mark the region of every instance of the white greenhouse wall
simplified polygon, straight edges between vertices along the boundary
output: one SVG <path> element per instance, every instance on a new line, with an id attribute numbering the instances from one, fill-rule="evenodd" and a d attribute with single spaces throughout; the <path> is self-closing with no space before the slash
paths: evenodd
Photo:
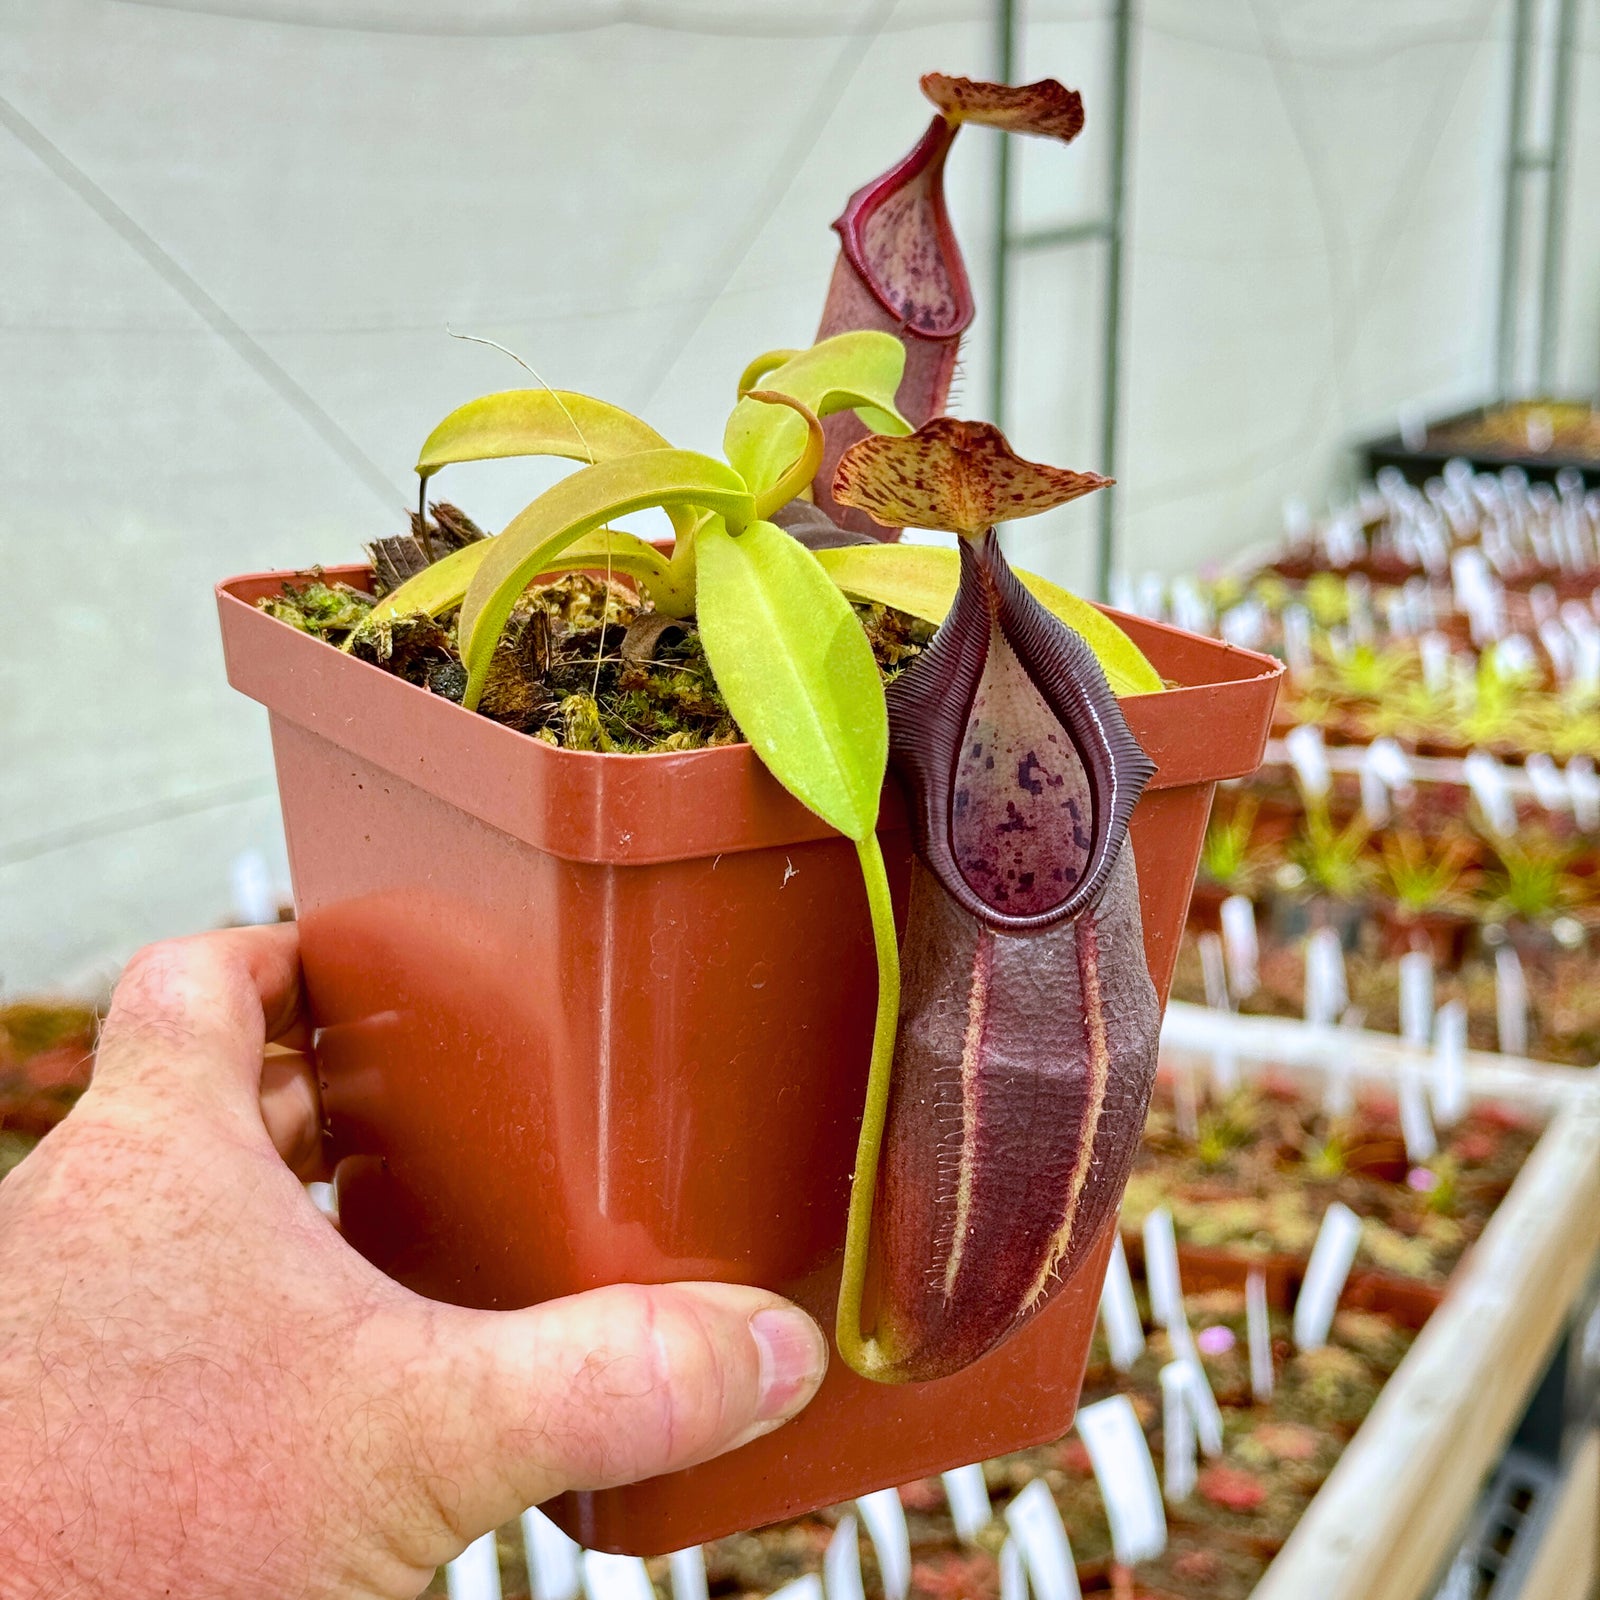
<path id="1" fill-rule="evenodd" d="M 88 981 L 145 939 L 208 925 L 228 914 L 230 862 L 251 848 L 284 873 L 263 716 L 223 684 L 210 585 L 237 570 L 342 559 L 400 518 L 417 442 L 440 415 L 471 394 L 524 381 L 499 353 L 447 338 L 446 326 L 504 341 L 559 385 L 598 392 L 638 409 L 678 443 L 715 448 L 734 376 L 753 351 L 810 338 L 834 250 L 828 225 L 848 192 L 908 146 L 925 119 L 914 79 L 928 67 L 985 74 L 993 61 L 993 13 L 974 0 L 50 0 L 0 0 L 0 532 L 9 595 L 0 652 L 0 993 Z M 1447 406 L 1482 396 L 1492 371 L 1510 1 L 1147 0 L 1136 37 L 1125 352 L 1124 565 L 1191 566 L 1272 534 L 1285 496 L 1321 502 L 1346 469 L 1348 440 L 1411 405 Z M 1016 271 L 1009 431 L 1025 454 L 1093 467 L 1100 285 L 1095 256 L 1034 256 Z M 1019 210 L 1026 221 L 1066 220 L 1100 201 L 1106 40 L 1104 6 L 1035 2 L 1021 65 L 1084 87 L 1090 126 L 1079 146 L 1018 152 Z M 1586 0 L 1576 87 L 1562 382 L 1594 388 L 1600 336 L 1600 0 Z M 1078 507 L 1010 535 L 1020 556 L 1067 582 L 1087 583 L 1093 511 Z M 984 304 L 992 147 L 980 130 L 953 163 L 953 203 Z M 448 490 L 493 526 L 544 481 L 527 468 L 462 469 Z M 990 388 L 982 317 L 968 355 L 961 405 L 979 411 Z"/>

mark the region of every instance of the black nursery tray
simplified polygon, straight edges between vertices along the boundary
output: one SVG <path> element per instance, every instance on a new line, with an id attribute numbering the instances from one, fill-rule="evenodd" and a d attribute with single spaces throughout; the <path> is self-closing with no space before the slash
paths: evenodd
<path id="1" fill-rule="evenodd" d="M 1398 433 L 1365 442 L 1361 447 L 1369 476 L 1375 476 L 1380 468 L 1391 465 L 1399 469 L 1408 481 L 1419 486 L 1441 473 L 1446 461 L 1461 457 L 1482 471 L 1496 471 L 1509 466 L 1519 466 L 1532 481 L 1553 481 L 1557 474 L 1569 468 L 1582 474 L 1586 488 L 1600 487 L 1600 402 L 1588 397 L 1564 399 L 1543 398 L 1489 403 L 1429 423 L 1421 447 L 1409 448 Z M 1481 434 L 1485 424 L 1508 421 L 1513 415 L 1540 408 L 1590 411 L 1594 448 L 1585 450 L 1557 437 L 1548 450 L 1536 452 L 1524 442 L 1499 441 Z"/>

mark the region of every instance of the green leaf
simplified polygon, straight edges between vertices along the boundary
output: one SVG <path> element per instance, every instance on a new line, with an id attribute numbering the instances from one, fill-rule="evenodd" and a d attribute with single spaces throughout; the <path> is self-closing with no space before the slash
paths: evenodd
<path id="1" fill-rule="evenodd" d="M 752 389 L 758 386 L 762 377 L 802 352 L 793 348 L 780 348 L 760 354 L 749 363 L 740 378 L 737 387 L 737 397 L 741 398 Z"/>
<path id="2" fill-rule="evenodd" d="M 600 528 L 576 541 L 548 563 L 546 571 L 609 570 L 635 580 L 656 608 L 674 616 L 690 616 L 693 609 L 693 573 L 676 572 L 669 561 L 649 543 L 625 531 Z M 417 574 L 370 609 L 368 621 L 423 613 L 439 617 L 462 603 L 472 578 L 492 547 L 493 540 L 481 540 L 457 550 Z"/>
<path id="3" fill-rule="evenodd" d="M 874 544 L 817 551 L 816 560 L 845 594 L 856 600 L 879 603 L 934 623 L 942 622 L 954 600 L 959 580 L 959 554 L 955 549 L 905 544 Z M 1019 570 L 1016 576 L 1047 610 L 1083 636 L 1098 660 L 1114 693 L 1121 697 L 1158 692 L 1164 687 L 1159 675 L 1124 631 L 1089 603 L 1039 576 Z"/>
<path id="4" fill-rule="evenodd" d="M 699 531 L 697 614 L 701 639 L 718 685 L 743 733 L 774 777 L 812 811 L 853 840 L 866 839 L 875 828 L 887 760 L 888 732 L 884 691 L 870 645 L 852 609 L 809 552 L 773 523 L 755 521 L 737 538 L 714 522 Z"/>
<path id="5" fill-rule="evenodd" d="M 866 330 L 839 334 L 793 356 L 761 378 L 760 387 L 792 396 L 820 418 L 853 408 L 872 431 L 900 435 L 912 431 L 893 403 L 905 365 L 905 347 L 890 333 Z M 724 452 L 757 495 L 771 487 L 806 447 L 806 426 L 798 416 L 745 398 L 734 408 L 724 433 Z"/>
<path id="6" fill-rule="evenodd" d="M 473 577 L 495 542 L 485 538 L 464 546 L 430 565 L 374 604 L 369 614 L 371 621 L 421 613 L 439 616 L 460 604 Z"/>
<path id="7" fill-rule="evenodd" d="M 628 411 L 587 395 L 544 388 L 503 391 L 480 397 L 454 410 L 435 428 L 424 443 L 415 470 L 424 481 L 447 465 L 471 461 L 531 456 L 557 456 L 593 464 L 646 451 L 670 448 L 669 441 Z"/>
<path id="8" fill-rule="evenodd" d="M 531 503 L 492 541 L 463 598 L 458 634 L 462 657 L 470 675 L 463 704 L 474 709 L 497 641 L 515 603 L 527 586 L 573 543 L 616 517 L 650 507 L 709 509 L 741 528 L 753 514 L 753 499 L 740 476 L 724 463 L 690 450 L 657 449 L 586 467 L 557 483 Z"/>
<path id="9" fill-rule="evenodd" d="M 424 479 L 447 465 L 468 461 L 526 456 L 551 455 L 595 463 L 647 450 L 670 448 L 670 443 L 644 422 L 621 408 L 582 394 L 544 389 L 521 389 L 488 394 L 451 411 L 424 442 L 415 470 Z"/>
<path id="10" fill-rule="evenodd" d="M 669 559 L 648 542 L 625 531 L 601 527 L 577 540 L 553 560 L 547 571 L 606 570 L 633 579 L 654 608 L 674 617 L 692 617 L 694 605 L 693 573 L 688 573 L 688 584 L 682 583 L 682 574 L 674 570 Z"/>

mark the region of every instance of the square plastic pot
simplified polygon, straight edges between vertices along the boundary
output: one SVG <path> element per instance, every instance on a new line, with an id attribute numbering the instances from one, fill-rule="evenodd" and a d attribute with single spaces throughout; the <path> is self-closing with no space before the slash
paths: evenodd
<path id="1" fill-rule="evenodd" d="M 217 591 L 230 682 L 268 708 L 343 1228 L 352 1246 L 419 1293 L 473 1307 L 516 1307 L 613 1282 L 712 1279 L 756 1283 L 795 1298 L 831 1328 L 877 985 L 867 910 L 854 850 L 772 781 L 747 746 L 631 757 L 564 751 L 512 731 L 331 648 L 254 608 L 289 574 L 230 579 Z M 818 1397 L 795 1422 L 721 1460 L 619 1490 L 567 1495 L 545 1509 L 585 1546 L 640 1555 L 676 1549 L 1060 1436 L 1073 1419 L 1111 1234 L 1098 1253 L 1030 1326 L 966 1372 L 924 1386 L 876 1386 L 835 1362 Z M 1164 1004 L 1215 782 L 1256 768 L 1269 725 L 1280 666 L 1269 658 L 1132 617 L 1119 617 L 1175 690 L 1123 702 L 1130 724 L 1159 769 L 1131 824 L 1150 969 Z M 879 831 L 901 906 L 910 858 L 903 808 L 889 785 Z M 365 567 L 329 575 L 364 584 Z"/>

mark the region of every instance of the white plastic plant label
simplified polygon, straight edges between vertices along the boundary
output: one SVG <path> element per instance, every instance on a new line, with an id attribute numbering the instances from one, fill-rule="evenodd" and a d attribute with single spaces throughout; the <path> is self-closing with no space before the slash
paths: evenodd
<path id="1" fill-rule="evenodd" d="M 974 1464 L 946 1471 L 941 1476 L 957 1537 L 964 1542 L 972 1543 L 992 1519 L 993 1513 L 981 1464 Z"/>
<path id="2" fill-rule="evenodd" d="M 1489 569 L 1488 561 L 1480 548 L 1466 545 L 1453 553 L 1451 560 L 1451 575 L 1455 601 L 1459 610 L 1470 613 L 1475 606 L 1481 606 L 1493 581 Z"/>
<path id="3" fill-rule="evenodd" d="M 1319 927 L 1308 936 L 1305 948 L 1305 987 L 1303 1009 L 1305 1021 L 1311 1026 L 1328 1027 L 1337 1025 L 1344 1018 L 1349 1002 L 1347 978 L 1343 949 L 1336 930 Z M 1341 1056 L 1329 1061 L 1324 1079 L 1323 1108 L 1329 1116 L 1348 1116 L 1354 1104 L 1348 1071 Z"/>
<path id="4" fill-rule="evenodd" d="M 673 1600 L 708 1600 L 708 1588 L 707 1571 L 702 1546 L 694 1546 L 671 1553 L 669 1557 L 669 1568 Z"/>
<path id="5" fill-rule="evenodd" d="M 1438 1124 L 1449 1127 L 1458 1122 L 1465 1112 L 1467 1103 L 1465 1061 L 1468 1036 L 1468 1011 L 1464 1001 L 1456 999 L 1442 1005 L 1435 1016 L 1431 1068 L 1431 1093 L 1434 1115 Z"/>
<path id="6" fill-rule="evenodd" d="M 1231 1013 L 1232 1005 L 1229 993 L 1222 940 L 1216 933 L 1207 930 L 1199 935 L 1198 942 L 1207 1002 L 1212 1009 Z M 1220 1048 L 1211 1052 L 1212 1078 L 1218 1093 L 1224 1096 L 1231 1094 L 1238 1086 L 1238 1060 L 1232 1051 Z"/>
<path id="7" fill-rule="evenodd" d="M 1564 682 L 1573 676 L 1576 659 L 1576 653 L 1573 639 L 1564 625 L 1553 616 L 1539 622 L 1537 630 L 1540 643 L 1550 660 L 1557 679 Z"/>
<path id="8" fill-rule="evenodd" d="M 1223 1419 L 1207 1374 L 1197 1352 L 1189 1357 L 1189 1395 L 1194 1408 L 1194 1419 L 1202 1453 L 1214 1459 L 1222 1455 L 1224 1448 Z"/>
<path id="9" fill-rule="evenodd" d="M 1366 540 L 1362 527 L 1354 511 L 1347 509 L 1332 515 L 1323 526 L 1323 542 L 1331 564 L 1340 569 L 1349 567 L 1366 553 Z"/>
<path id="10" fill-rule="evenodd" d="M 822 1579 L 817 1574 L 807 1574 L 771 1593 L 766 1600 L 825 1600 Z"/>
<path id="11" fill-rule="evenodd" d="M 654 1589 L 644 1562 L 638 1557 L 618 1555 L 585 1549 L 582 1558 L 584 1588 L 588 1600 L 655 1600 Z"/>
<path id="12" fill-rule="evenodd" d="M 491 1532 L 474 1541 L 460 1556 L 446 1566 L 446 1583 L 450 1600 L 502 1600 L 496 1535 Z"/>
<path id="13" fill-rule="evenodd" d="M 1293 1338 L 1300 1350 L 1320 1349 L 1326 1344 L 1334 1315 L 1357 1251 L 1362 1227 L 1361 1218 L 1337 1200 L 1328 1207 L 1317 1235 L 1293 1313 Z"/>
<path id="14" fill-rule="evenodd" d="M 1162 1418 L 1164 1495 L 1169 1504 L 1180 1504 L 1192 1494 L 1197 1481 L 1197 1444 L 1193 1403 L 1189 1393 L 1189 1368 L 1184 1361 L 1172 1361 L 1160 1370 L 1163 1411 Z"/>
<path id="15" fill-rule="evenodd" d="M 1310 614 L 1303 606 L 1291 605 L 1284 608 L 1281 619 L 1285 660 L 1290 676 L 1301 679 L 1310 672 L 1313 664 L 1312 638 L 1313 632 Z"/>
<path id="16" fill-rule="evenodd" d="M 1115 1235 L 1101 1295 L 1099 1308 L 1106 1335 L 1110 1359 L 1115 1370 L 1129 1371 L 1145 1348 L 1145 1340 L 1125 1251 L 1119 1234 Z M 962 1469 L 978 1471 L 980 1486 L 982 1482 L 981 1469 Z M 983 1501 L 987 1521 L 987 1494 Z M 957 1516 L 957 1530 L 960 1534 L 960 1520 Z"/>
<path id="17" fill-rule="evenodd" d="M 902 1502 L 896 1489 L 890 1488 L 857 1498 L 855 1504 L 874 1546 L 887 1600 L 904 1600 L 909 1591 L 911 1578 L 910 1539 Z"/>
<path id="18" fill-rule="evenodd" d="M 1180 1053 L 1171 1064 L 1175 1124 L 1180 1137 L 1191 1142 L 1199 1138 L 1198 1114 L 1199 1110 L 1195 1073 L 1190 1058 Z"/>
<path id="19" fill-rule="evenodd" d="M 856 1516 L 848 1512 L 842 1517 L 829 1541 L 824 1557 L 824 1588 L 828 1600 L 864 1600 Z"/>
<path id="20" fill-rule="evenodd" d="M 1542 750 L 1536 750 L 1521 763 L 1533 793 L 1533 798 L 1548 811 L 1570 811 L 1574 800 L 1566 790 L 1566 781 L 1555 764 Z"/>
<path id="21" fill-rule="evenodd" d="M 1363 764 L 1371 767 L 1375 776 L 1397 797 L 1405 798 L 1411 793 L 1415 779 L 1411 759 L 1397 741 L 1387 736 L 1379 736 L 1368 745 L 1363 755 Z"/>
<path id="22" fill-rule="evenodd" d="M 1517 815 L 1504 768 L 1494 756 L 1484 750 L 1473 750 L 1466 756 L 1463 767 L 1469 788 L 1491 830 L 1500 837 L 1510 837 L 1517 832 Z"/>
<path id="23" fill-rule="evenodd" d="M 1407 628 L 1412 635 L 1419 635 L 1432 627 L 1436 619 L 1430 587 L 1426 579 L 1418 577 L 1407 581 L 1402 590 L 1407 616 Z"/>
<path id="24" fill-rule="evenodd" d="M 1158 1326 L 1165 1327 L 1186 1323 L 1173 1219 L 1169 1208 L 1159 1206 L 1146 1217 L 1142 1230 L 1145 1256 L 1145 1275 L 1152 1317 Z"/>
<path id="25" fill-rule="evenodd" d="M 1002 1546 L 999 1557 L 999 1600 L 1029 1600 L 1029 1594 L 1024 1557 L 1020 1547 L 1014 1538 L 1008 1538 Z"/>
<path id="26" fill-rule="evenodd" d="M 1247 1335 L 1252 1393 L 1258 1404 L 1271 1400 L 1274 1388 L 1274 1372 L 1270 1317 L 1265 1274 L 1258 1270 L 1248 1272 L 1246 1284 Z"/>
<path id="27" fill-rule="evenodd" d="M 1343 1060 L 1329 1063 L 1326 1069 L 1322 1101 L 1323 1112 L 1330 1117 L 1340 1118 L 1350 1116 L 1355 1110 L 1355 1097 L 1350 1075 Z"/>
<path id="28" fill-rule="evenodd" d="M 1188 631 L 1203 634 L 1209 634 L 1214 620 L 1214 611 L 1192 578 L 1179 576 L 1171 584 L 1171 605 L 1173 622 L 1177 626 Z"/>
<path id="29" fill-rule="evenodd" d="M 1227 1011 L 1231 1009 L 1226 976 L 1224 951 L 1221 938 L 1214 931 L 1200 932 L 1197 940 L 1200 956 L 1207 1005 L 1213 1009 Z"/>
<path id="30" fill-rule="evenodd" d="M 1500 581 L 1491 581 L 1475 602 L 1467 607 L 1472 638 L 1480 648 L 1498 641 L 1504 635 L 1507 625 L 1505 591 Z M 1513 556 L 1506 563 L 1507 567 L 1516 563 Z"/>
<path id="31" fill-rule="evenodd" d="M 1537 651 L 1527 637 L 1519 633 L 1512 633 L 1499 640 L 1494 649 L 1494 662 L 1496 670 L 1504 677 L 1516 677 L 1538 671 Z"/>
<path id="32" fill-rule="evenodd" d="M 1301 790 L 1307 799 L 1315 800 L 1325 798 L 1331 787 L 1332 777 L 1321 729 L 1313 724 L 1302 724 L 1289 731 L 1285 739 L 1285 746 Z"/>
<path id="33" fill-rule="evenodd" d="M 521 1523 L 530 1590 L 535 1600 L 576 1600 L 582 1585 L 581 1564 L 582 1548 L 535 1507 L 523 1512 Z"/>
<path id="34" fill-rule="evenodd" d="M 1573 647 L 1570 680 L 1582 693 L 1591 694 L 1600 686 L 1600 627 L 1592 626 L 1585 631 L 1572 633 Z"/>
<path id="35" fill-rule="evenodd" d="M 1307 1023 L 1318 1026 L 1331 1026 L 1337 1023 L 1347 1007 L 1349 1000 L 1344 955 L 1337 932 L 1330 928 L 1318 928 L 1309 935 L 1306 942 L 1304 1016 Z"/>
<path id="36" fill-rule="evenodd" d="M 1430 693 L 1442 693 L 1447 689 L 1451 676 L 1451 645 L 1447 636 L 1436 632 L 1423 633 L 1418 642 L 1424 683 Z"/>
<path id="37" fill-rule="evenodd" d="M 1082 1600 L 1069 1539 L 1054 1499 L 1045 1482 L 1036 1479 L 1025 1487 L 1006 1508 L 1005 1518 L 1013 1539 L 1022 1552 L 1030 1587 L 1037 1600 Z"/>
<path id="38" fill-rule="evenodd" d="M 1166 1546 L 1167 1532 L 1165 1513 L 1155 1468 L 1142 1427 L 1127 1395 L 1116 1395 L 1080 1409 L 1075 1424 L 1088 1451 L 1106 1508 L 1115 1557 L 1121 1565 L 1131 1566 L 1159 1555 Z"/>
<path id="39" fill-rule="evenodd" d="M 1425 572 L 1432 578 L 1442 577 L 1449 570 L 1450 536 L 1448 525 L 1444 519 L 1426 518 L 1416 524 L 1417 546 L 1417 557 Z"/>
<path id="40" fill-rule="evenodd" d="M 1360 808 L 1368 823 L 1375 828 L 1381 828 L 1390 821 L 1391 811 L 1389 789 L 1376 765 L 1370 760 L 1370 745 L 1361 760 L 1358 775 Z"/>
<path id="41" fill-rule="evenodd" d="M 1438 1144 L 1420 1069 L 1415 1062 L 1407 1061 L 1401 1065 L 1397 1079 L 1397 1093 L 1399 1118 L 1408 1160 L 1414 1165 L 1428 1162 L 1438 1153 Z"/>
<path id="42" fill-rule="evenodd" d="M 1226 958 L 1228 989 L 1235 1001 L 1247 998 L 1254 993 L 1259 984 L 1259 938 L 1254 904 L 1246 895 L 1231 895 L 1222 902 L 1220 909 L 1221 933 Z"/>
<path id="43" fill-rule="evenodd" d="M 1580 829 L 1591 832 L 1600 830 L 1600 776 L 1591 757 L 1579 755 L 1569 759 L 1565 768 L 1565 776 L 1575 821 Z"/>
<path id="44" fill-rule="evenodd" d="M 1405 1042 L 1417 1048 L 1426 1048 L 1431 1034 L 1434 1004 L 1434 965 L 1431 953 L 1424 950 L 1408 952 L 1400 957 L 1398 962 L 1400 1033 Z"/>
<path id="45" fill-rule="evenodd" d="M 1267 614 L 1263 606 L 1255 600 L 1246 600 L 1224 612 L 1219 619 L 1219 631 L 1224 641 L 1243 648 L 1254 649 L 1259 648 L 1267 631 Z"/>
<path id="46" fill-rule="evenodd" d="M 1517 952 L 1509 945 L 1497 950 L 1495 960 L 1496 982 L 1496 1003 L 1499 1049 L 1504 1054 L 1525 1056 L 1528 1048 L 1528 997 L 1525 975 Z"/>
<path id="47" fill-rule="evenodd" d="M 1189 1369 L 1188 1390 L 1201 1449 L 1207 1456 L 1216 1457 L 1223 1452 L 1223 1420 L 1189 1324 L 1186 1318 L 1171 1325 L 1167 1330 L 1175 1361 Z"/>

